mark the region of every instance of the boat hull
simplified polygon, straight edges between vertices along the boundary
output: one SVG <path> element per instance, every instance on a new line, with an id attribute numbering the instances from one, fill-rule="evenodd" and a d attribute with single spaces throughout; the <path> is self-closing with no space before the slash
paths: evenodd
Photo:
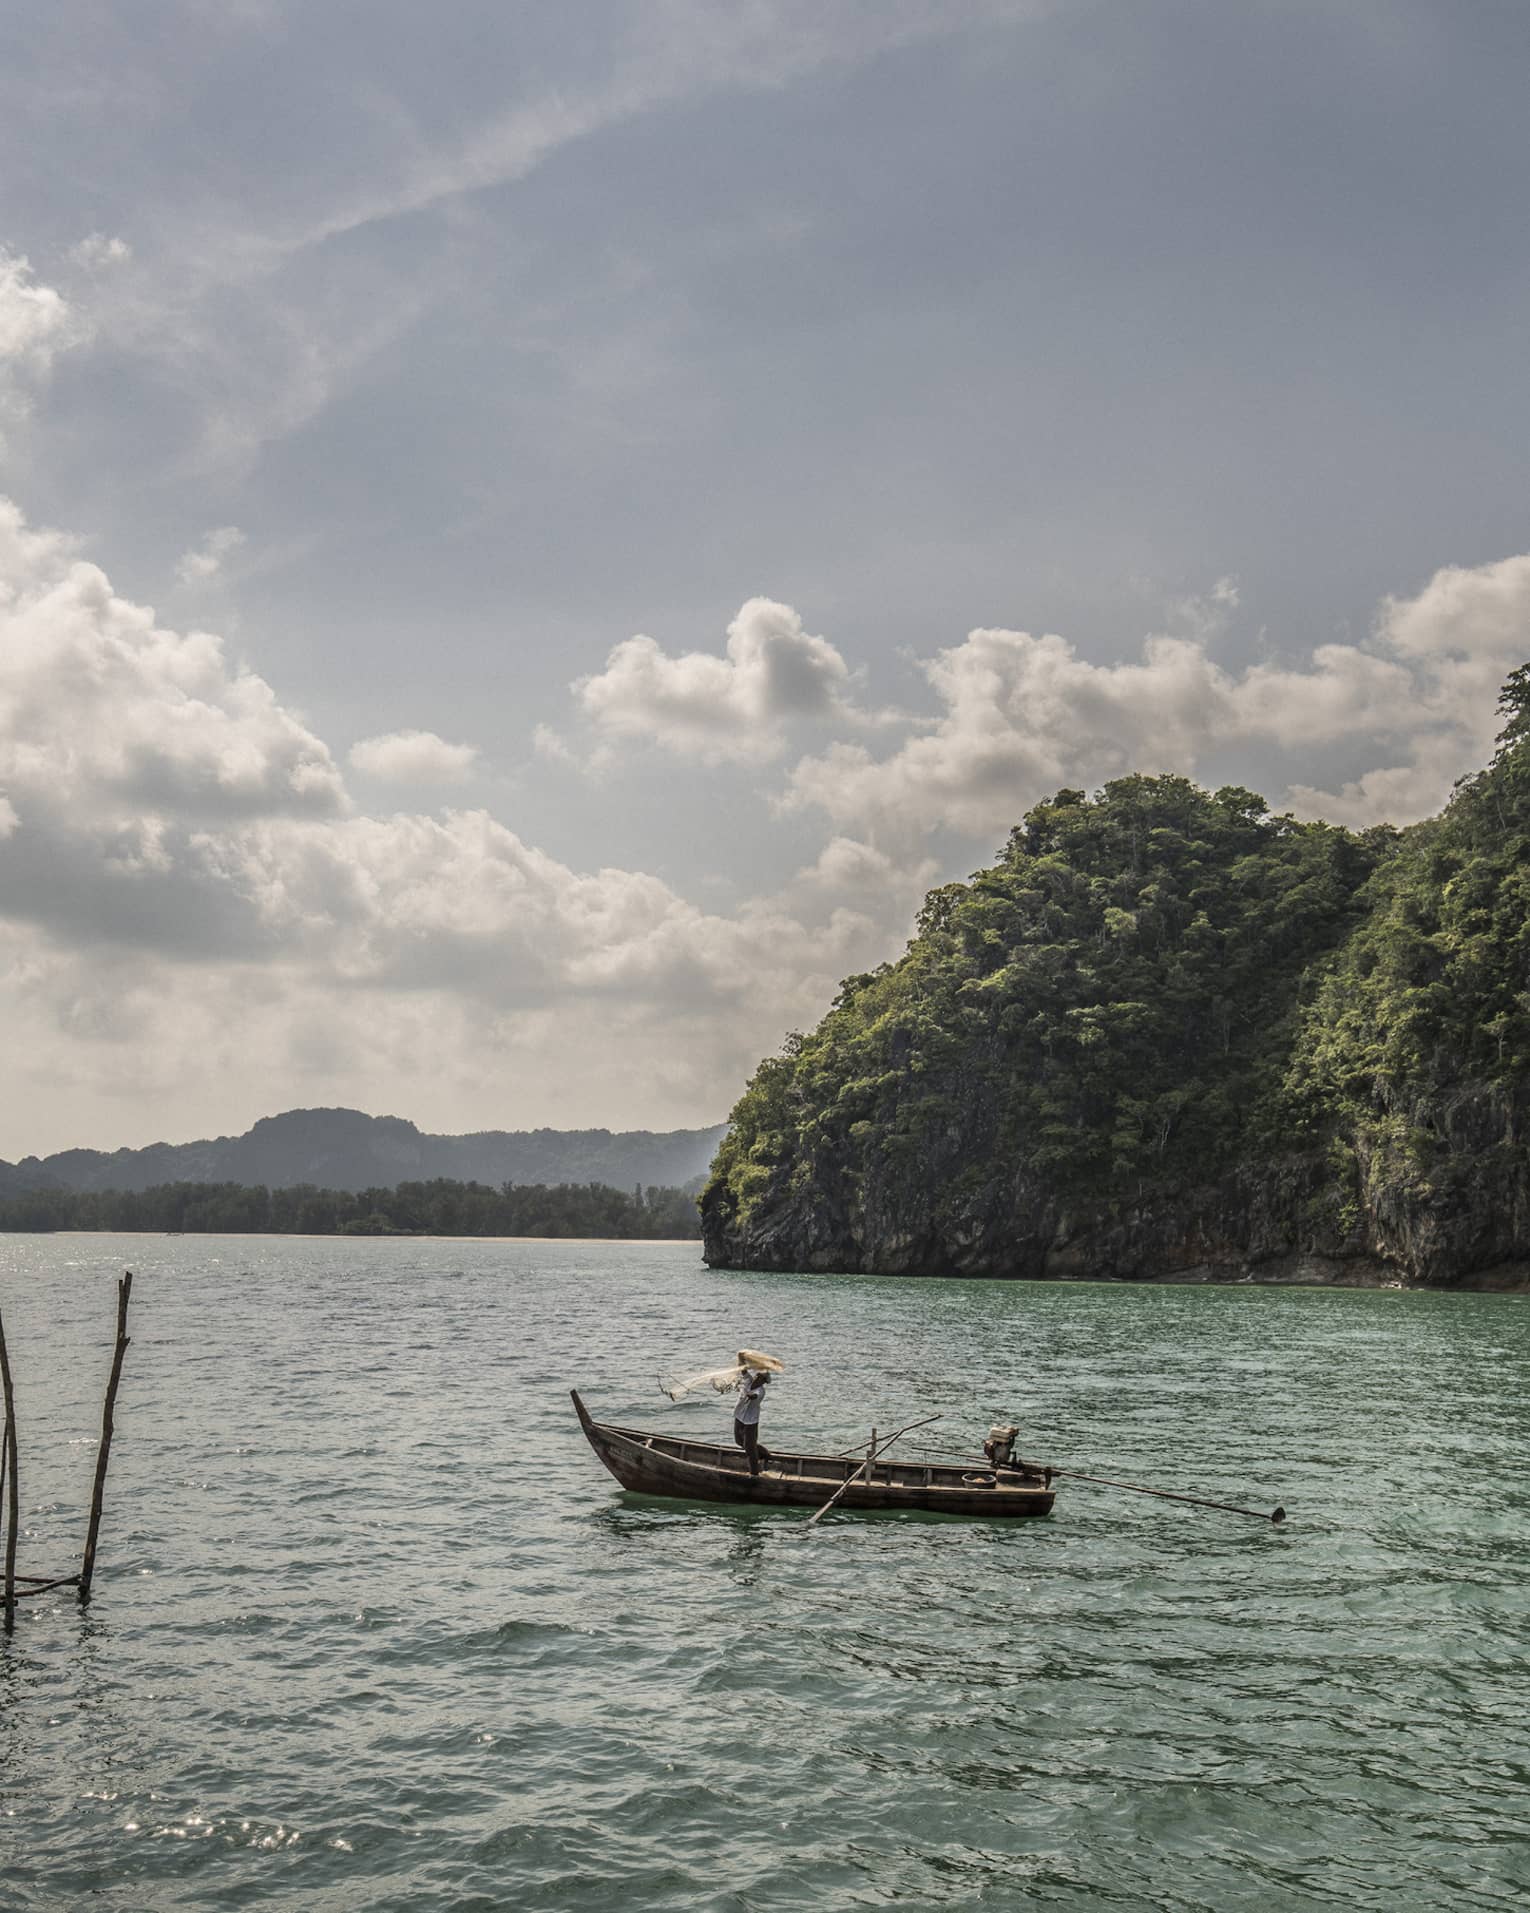
<path id="1" fill-rule="evenodd" d="M 570 1391 L 580 1422 L 594 1452 L 624 1489 L 665 1498 L 817 1510 L 840 1490 L 836 1508 L 859 1511 L 939 1513 L 967 1518 L 1014 1519 L 1050 1514 L 1056 1494 L 1042 1477 L 1007 1472 L 999 1476 L 977 1464 L 967 1468 L 909 1461 L 877 1461 L 866 1475 L 864 1457 L 772 1453 L 770 1465 L 752 1479 L 741 1450 L 595 1422 L 577 1392 Z"/>

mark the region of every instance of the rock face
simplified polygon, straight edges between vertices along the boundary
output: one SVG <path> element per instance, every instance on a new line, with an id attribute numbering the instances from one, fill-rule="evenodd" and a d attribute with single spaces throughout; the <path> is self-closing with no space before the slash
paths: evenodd
<path id="1" fill-rule="evenodd" d="M 1499 1096 L 1460 1095 L 1453 1104 L 1451 1145 L 1427 1178 L 1378 1150 L 1358 1157 L 1358 1189 L 1338 1180 L 1330 1153 L 1313 1151 L 1246 1164 L 1216 1182 L 1145 1187 L 1104 1201 L 1072 1202 L 1033 1180 L 995 1170 L 955 1209 L 940 1199 L 942 1173 L 867 1178 L 855 1200 L 837 1202 L 820 1190 L 807 1197 L 786 1178 L 750 1212 L 746 1229 L 731 1228 L 714 1184 L 702 1202 L 706 1260 L 713 1266 L 926 1276 L 1186 1282 L 1259 1282 L 1372 1287 L 1397 1284 L 1530 1291 L 1530 1153 L 1522 1143 L 1524 1111 L 1514 1113 L 1508 1126 Z"/>
<path id="2" fill-rule="evenodd" d="M 175 1181 L 235 1183 L 276 1188 L 307 1184 L 352 1191 L 438 1177 L 489 1183 L 602 1183 L 629 1190 L 635 1183 L 676 1188 L 703 1176 L 724 1132 L 722 1127 L 666 1132 L 555 1131 L 485 1132 L 461 1136 L 430 1135 L 406 1120 L 341 1108 L 296 1110 L 258 1121 L 246 1134 L 178 1145 L 165 1144 L 108 1152 L 78 1149 L 0 1167 L 0 1195 L 38 1188 L 137 1191 Z"/>
<path id="3" fill-rule="evenodd" d="M 1530 665 L 1511 678 L 1501 706 L 1511 719 L 1492 766 L 1460 786 L 1444 814 L 1406 831 L 1350 832 L 1273 817 L 1249 791 L 1203 792 L 1179 778 L 1123 778 L 1092 799 L 1070 790 L 1030 813 L 996 866 L 930 895 L 904 958 L 847 982 L 820 1026 L 762 1063 L 735 1111 L 702 1200 L 705 1257 L 713 1266 L 945 1276 L 1530 1287 Z"/>

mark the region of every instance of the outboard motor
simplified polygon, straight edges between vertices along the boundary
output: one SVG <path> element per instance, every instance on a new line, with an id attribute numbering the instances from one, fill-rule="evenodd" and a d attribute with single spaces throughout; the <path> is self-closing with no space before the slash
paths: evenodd
<path id="1" fill-rule="evenodd" d="M 995 1469 L 1012 1466 L 1014 1444 L 1020 1431 L 1018 1425 L 996 1424 L 990 1427 L 987 1439 L 983 1442 L 983 1451 L 990 1463 Z"/>

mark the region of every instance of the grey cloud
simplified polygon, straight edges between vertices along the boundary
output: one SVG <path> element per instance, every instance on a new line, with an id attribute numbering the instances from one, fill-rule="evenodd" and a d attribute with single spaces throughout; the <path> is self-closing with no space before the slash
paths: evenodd
<path id="1" fill-rule="evenodd" d="M 173 963 L 263 961 L 280 954 L 280 942 L 252 896 L 230 880 L 217 862 L 179 826 L 157 831 L 126 824 L 112 831 L 88 832 L 71 829 L 56 818 L 23 813 L 18 828 L 0 840 L 0 919 L 44 931 L 51 944 L 77 952 L 118 948 L 152 953 Z"/>

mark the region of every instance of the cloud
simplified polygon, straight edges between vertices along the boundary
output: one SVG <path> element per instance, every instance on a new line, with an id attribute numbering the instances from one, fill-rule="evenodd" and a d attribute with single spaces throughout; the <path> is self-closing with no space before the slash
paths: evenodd
<path id="1" fill-rule="evenodd" d="M 132 250 L 128 243 L 119 237 L 93 232 L 70 248 L 68 256 L 73 263 L 89 271 L 126 264 L 132 257 Z"/>
<path id="2" fill-rule="evenodd" d="M 57 289 L 35 282 L 28 259 L 0 248 L 0 449 L 4 449 L 6 425 L 27 416 L 29 385 L 47 377 L 56 356 L 84 335 L 77 312 Z"/>
<path id="3" fill-rule="evenodd" d="M 1378 628 L 1387 645 L 1408 657 L 1482 662 L 1495 669 L 1506 661 L 1523 657 L 1530 637 L 1530 553 L 1473 568 L 1447 566 L 1436 572 L 1423 590 L 1413 599 L 1389 597 L 1384 604 Z"/>
<path id="4" fill-rule="evenodd" d="M 646 7 L 619 9 L 609 31 L 552 36 L 544 59 L 521 60 L 516 28 L 491 28 L 485 58 L 512 79 L 492 90 L 493 104 L 441 116 L 379 76 L 336 93 L 319 151 L 296 137 L 254 174 L 226 159 L 200 170 L 193 189 L 137 199 L 134 242 L 94 232 L 70 249 L 71 264 L 112 288 L 91 313 L 97 334 L 123 365 L 141 361 L 159 385 L 161 435 L 184 431 L 187 443 L 160 452 L 191 470 L 238 470 L 267 446 L 303 429 L 421 320 L 461 296 L 453 234 L 479 210 L 464 202 L 528 181 L 568 149 L 669 110 L 734 92 L 765 93 L 816 73 L 870 62 L 897 48 L 1033 19 L 1055 0 L 971 0 L 956 10 L 932 0 L 851 0 L 829 9 L 813 0 L 756 0 L 730 10 L 699 0 L 656 0 Z M 43 47 L 39 70 L 0 94 L 18 128 L 64 122 L 86 102 L 110 123 L 126 101 L 140 128 L 158 120 L 172 133 L 197 103 L 131 35 L 103 43 L 104 28 L 93 36 L 94 59 Z M 258 4 L 204 9 L 196 24 L 219 33 L 270 36 L 254 58 L 267 83 L 295 39 L 292 26 Z M 521 299 L 509 328 L 539 334 L 559 331 L 543 293 Z M 393 240 L 374 229 L 411 221 L 403 270 Z M 580 368 L 627 350 L 579 351 Z M 168 390 L 184 398 L 184 412 L 163 404 Z M 296 83 L 305 91 L 315 80 L 306 63 Z"/>
<path id="5" fill-rule="evenodd" d="M 700 910 L 655 877 L 627 869 L 580 872 L 538 850 L 482 810 L 437 817 L 227 820 L 195 844 L 176 836 L 123 847 L 150 853 L 71 872 L 70 912 L 27 913 L 36 893 L 12 883 L 0 843 L 0 1012 L 7 1016 L 10 1077 L 47 1091 L 69 1077 L 99 1099 L 174 1099 L 180 1133 L 198 1133 L 191 1109 L 208 1106 L 202 1130 L 226 1127 L 227 1081 L 236 1081 L 253 1114 L 306 1099 L 398 1109 L 440 1128 L 547 1122 L 675 1125 L 724 1114 L 760 1054 L 818 1016 L 840 977 L 878 961 L 894 944 L 882 912 L 835 906 L 814 923 L 767 897 L 726 916 Z"/>
<path id="6" fill-rule="evenodd" d="M 861 706 L 858 679 L 829 639 L 807 635 L 794 608 L 762 597 L 748 601 L 730 627 L 725 654 L 670 654 L 646 635 L 616 645 L 603 671 L 573 685 L 580 710 L 603 742 L 591 763 L 604 766 L 616 745 L 638 741 L 710 764 L 757 764 L 782 755 L 794 720 L 832 721 L 856 733 L 901 721 L 910 734 L 889 754 L 844 735 L 794 764 L 778 802 L 785 811 L 822 811 L 848 842 L 908 848 L 938 829 L 983 841 L 1007 829 L 1030 804 L 1064 784 L 1092 786 L 1130 770 L 1196 772 L 1214 752 L 1259 750 L 1267 763 L 1317 750 L 1369 751 L 1381 760 L 1329 792 L 1291 775 L 1284 801 L 1299 812 L 1354 824 L 1412 821 L 1440 806 L 1456 778 L 1483 761 L 1491 748 L 1497 687 L 1530 652 L 1530 555 L 1473 568 L 1445 567 L 1414 597 L 1388 597 L 1365 644 L 1320 644 L 1300 663 L 1258 662 L 1236 672 L 1211 655 L 1238 600 L 1237 586 L 1224 577 L 1206 595 L 1176 600 L 1172 620 L 1191 635 L 1149 635 L 1135 658 L 1097 665 L 1060 635 L 983 627 L 919 663 L 938 712 L 923 721 Z M 545 755 L 572 759 L 568 744 L 543 728 L 537 746 Z"/>
<path id="7" fill-rule="evenodd" d="M 582 764 L 578 754 L 555 728 L 543 722 L 538 722 L 533 729 L 533 750 L 537 756 L 549 762 L 581 768 L 590 768 L 588 764 Z"/>
<path id="8" fill-rule="evenodd" d="M 235 526 L 225 526 L 207 532 L 200 547 L 184 553 L 174 568 L 177 579 L 183 586 L 193 586 L 207 581 L 219 574 L 227 557 L 247 542 L 245 534 Z"/>
<path id="9" fill-rule="evenodd" d="M 14 504 L 0 498 L 0 793 L 16 822 L 0 841 L 0 913 L 67 947 L 132 946 L 179 957 L 249 956 L 273 947 L 275 918 L 268 902 L 243 879 L 242 834 L 262 821 L 340 820 L 350 806 L 329 751 L 256 674 L 231 666 L 216 636 L 166 630 L 149 610 L 117 595 L 99 568 L 79 558 L 70 540 L 28 528 Z"/>
<path id="10" fill-rule="evenodd" d="M 13 503 L 0 498 L 0 784 L 26 824 L 49 818 L 65 831 L 108 834 L 139 827 L 146 817 L 186 828 L 229 816 L 338 814 L 346 806 L 339 776 L 326 747 L 280 704 L 260 676 L 229 667 L 220 640 L 205 633 L 176 634 L 159 626 L 150 610 L 119 597 L 99 568 L 78 558 L 69 540 L 30 529 Z"/>
<path id="11" fill-rule="evenodd" d="M 1212 661 L 1207 636 L 1147 638 L 1137 659 L 1098 666 L 1059 636 L 983 628 L 921 664 L 941 711 L 932 726 L 880 759 L 861 743 L 840 741 L 793 767 L 782 801 L 787 809 L 817 808 L 841 829 L 872 842 L 913 843 L 938 828 L 987 839 L 1006 829 L 1032 803 L 1064 783 L 1090 787 L 1129 770 L 1194 772 L 1211 752 L 1256 747 L 1296 753 L 1319 747 L 1372 751 L 1383 761 L 1330 792 L 1293 780 L 1285 799 L 1298 812 L 1353 824 L 1412 821 L 1439 807 L 1456 779 L 1482 763 L 1491 750 L 1497 689 L 1509 670 L 1530 655 L 1530 554 L 1474 568 L 1442 568 L 1415 597 L 1386 599 L 1369 643 L 1319 645 L 1303 666 L 1261 662 L 1235 674 Z"/>
<path id="12" fill-rule="evenodd" d="M 539 849 L 484 810 L 369 816 L 351 804 L 329 751 L 261 678 L 232 664 L 215 635 L 174 632 L 117 592 L 65 537 L 32 529 L 10 503 L 0 504 L 0 998 L 13 1081 L 27 1086 L 10 1119 L 30 1148 L 79 1107 L 122 1096 L 124 1109 L 174 1094 L 179 1125 L 205 1107 L 207 1126 L 225 1127 L 228 1079 L 269 1109 L 300 1097 L 399 1108 L 446 1127 L 513 1120 L 681 1123 L 720 1115 L 759 1054 L 818 1013 L 842 974 L 878 960 L 897 931 L 878 885 L 890 868 L 877 852 L 838 845 L 780 897 L 755 897 L 727 916 L 701 909 L 654 875 L 615 867 L 582 872 Z M 461 762 L 463 747 L 409 734 L 365 743 L 396 766 Z M 790 672 L 768 677 L 767 706 L 792 708 L 804 693 Z"/>
<path id="13" fill-rule="evenodd" d="M 852 675 L 837 649 L 825 639 L 805 633 L 797 611 L 764 597 L 746 601 L 728 628 L 725 655 L 694 652 L 671 656 L 651 637 L 639 635 L 615 645 L 602 672 L 578 680 L 572 688 L 583 713 L 606 740 L 638 741 L 692 755 L 707 763 L 764 761 L 781 753 L 790 722 L 852 716 L 848 695 Z"/>
<path id="14" fill-rule="evenodd" d="M 1371 770 L 1331 791 L 1298 782 L 1289 786 L 1285 803 L 1299 816 L 1319 818 L 1359 830 L 1380 822 L 1408 822 L 1437 810 L 1457 779 L 1473 765 L 1463 765 L 1461 752 L 1452 736 L 1444 735 L 1419 741 L 1410 762 Z"/>
<path id="15" fill-rule="evenodd" d="M 45 369 L 55 352 L 67 342 L 74 321 L 71 307 L 57 290 L 35 282 L 27 258 L 0 249 L 0 361 L 29 360 Z"/>
<path id="16" fill-rule="evenodd" d="M 350 765 L 367 776 L 404 784 L 458 784 L 467 781 L 475 767 L 479 751 L 472 745 L 450 743 L 430 731 L 408 730 L 360 740 L 348 752 Z"/>
<path id="17" fill-rule="evenodd" d="M 1498 727 L 1497 694 L 1509 672 L 1530 659 L 1530 553 L 1475 567 L 1448 566 L 1438 570 L 1415 598 L 1386 598 L 1377 621 L 1376 642 L 1395 657 L 1391 711 L 1394 731 L 1408 738 L 1403 761 L 1369 771 L 1333 791 L 1293 784 L 1289 799 L 1299 812 L 1353 825 L 1410 821 L 1437 808 L 1458 778 L 1483 764 L 1491 753 Z"/>
<path id="18" fill-rule="evenodd" d="M 1370 765 L 1310 807 L 1359 822 L 1400 805 L 1433 806 L 1457 770 L 1481 761 L 1498 678 L 1519 658 L 1530 600 L 1530 559 L 1437 574 L 1415 597 L 1387 601 L 1366 647 L 1322 646 L 1305 665 L 1223 671 L 1194 638 L 1153 638 L 1127 663 L 1091 665 L 1060 637 L 981 629 L 924 666 L 940 715 L 880 757 L 845 739 L 790 773 L 789 799 L 830 813 L 835 834 L 780 890 L 717 913 L 641 869 L 574 869 L 481 808 L 372 815 L 354 805 L 326 744 L 210 634 L 174 631 L 118 593 L 67 537 L 30 528 L 13 505 L 0 504 L 0 995 L 19 1144 L 110 1139 L 65 1126 L 120 1099 L 125 1133 L 143 1140 L 143 1107 L 174 1097 L 180 1133 L 228 1126 L 228 1081 L 260 1112 L 304 1098 L 398 1108 L 440 1128 L 519 1121 L 673 1124 L 721 1115 L 758 1056 L 821 1013 L 841 978 L 894 954 L 939 866 L 920 843 L 937 826 L 990 842 L 1037 794 L 1136 764 L 1182 768 L 1214 745 L 1283 744 L 1358 726 Z M 601 681 L 641 692 L 616 706 L 675 739 L 716 723 L 734 740 L 807 716 L 857 717 L 840 653 L 784 607 L 757 599 L 739 613 L 723 658 L 646 657 L 635 676 L 608 668 Z M 361 744 L 397 767 L 458 762 L 465 747 L 407 732 Z"/>
<path id="19" fill-rule="evenodd" d="M 892 756 L 877 760 L 864 745 L 842 742 L 797 764 L 788 782 L 787 807 L 815 806 L 841 826 L 870 837 L 915 838 L 937 827 L 981 837 L 1016 820 L 1029 801 L 1067 781 L 1096 782 L 1129 769 L 1181 768 L 1194 758 L 1205 740 L 1236 725 L 1233 685 L 1194 639 L 1149 638 L 1138 663 L 1108 666 L 1091 665 L 1060 636 L 981 628 L 921 665 L 943 711 L 929 733 L 909 738 Z"/>
<path id="20" fill-rule="evenodd" d="M 569 145 L 676 103 L 734 89 L 769 90 L 819 70 L 874 59 L 897 48 L 990 25 L 1022 23 L 1048 13 L 1054 0 L 970 0 L 958 11 L 935 0 L 851 0 L 829 9 L 818 0 L 754 0 L 746 7 L 719 9 L 708 0 L 658 0 L 634 14 L 630 31 L 611 42 L 616 52 L 606 76 L 582 86 L 565 84 L 513 104 L 433 147 L 411 141 L 407 165 L 286 235 L 284 248 L 317 246 L 374 223 L 419 213 L 457 198 L 524 179 Z"/>

